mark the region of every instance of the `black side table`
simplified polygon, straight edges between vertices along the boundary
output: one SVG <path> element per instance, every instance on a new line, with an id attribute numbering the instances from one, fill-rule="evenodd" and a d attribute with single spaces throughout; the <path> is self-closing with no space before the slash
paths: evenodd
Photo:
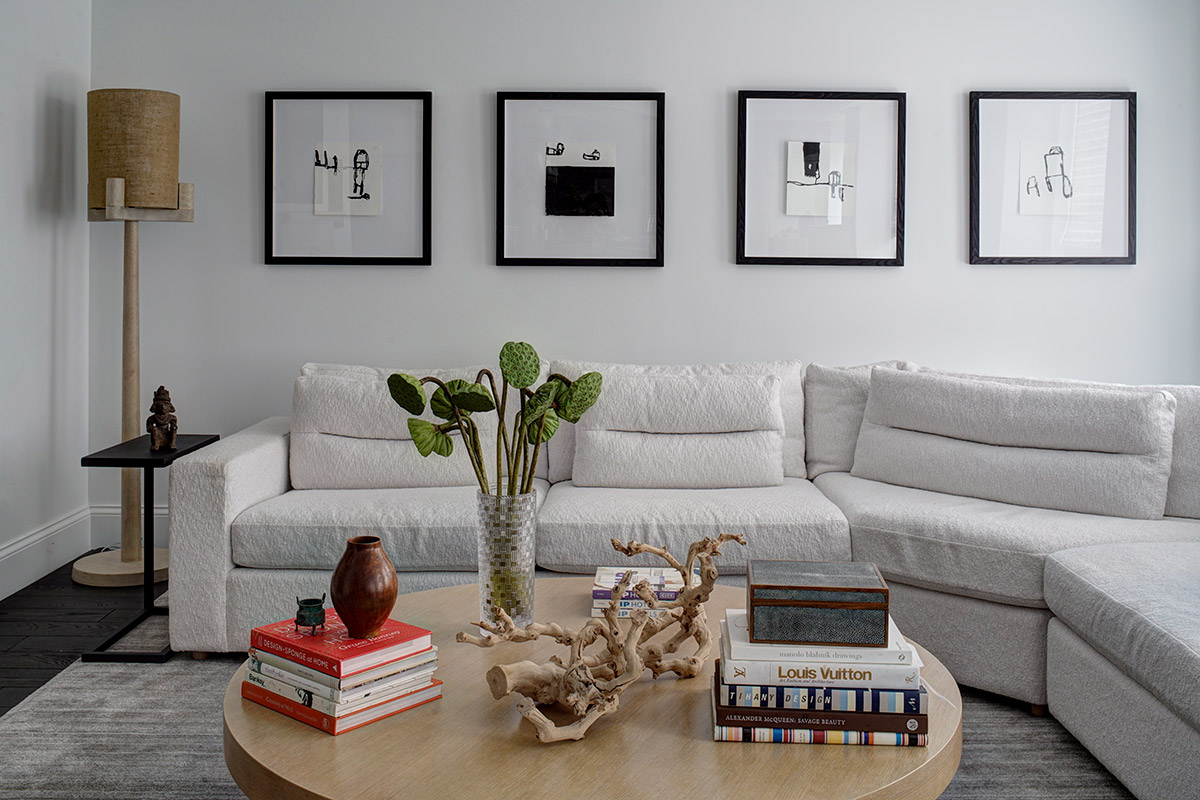
<path id="1" fill-rule="evenodd" d="M 169 645 L 158 652 L 107 652 L 111 646 L 152 615 L 168 613 L 168 609 L 155 607 L 154 602 L 154 470 L 168 466 L 176 459 L 219 440 L 219 434 L 178 434 L 174 450 L 150 451 L 150 435 L 144 435 L 83 457 L 80 464 L 84 467 L 142 468 L 144 472 L 143 505 L 144 516 L 143 529 L 144 595 L 143 609 L 135 617 L 95 650 L 81 655 L 82 661 L 160 663 L 168 660 L 172 654 Z"/>

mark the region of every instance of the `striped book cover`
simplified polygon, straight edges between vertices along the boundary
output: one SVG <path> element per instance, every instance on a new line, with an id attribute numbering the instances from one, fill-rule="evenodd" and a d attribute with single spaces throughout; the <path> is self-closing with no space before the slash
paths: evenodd
<path id="1" fill-rule="evenodd" d="M 807 711 L 869 712 L 873 713 L 928 714 L 929 698 L 925 687 L 911 690 L 895 689 L 842 688 L 728 684 L 721 680 L 718 685 L 718 701 L 720 705 L 733 707 L 783 709 Z"/>

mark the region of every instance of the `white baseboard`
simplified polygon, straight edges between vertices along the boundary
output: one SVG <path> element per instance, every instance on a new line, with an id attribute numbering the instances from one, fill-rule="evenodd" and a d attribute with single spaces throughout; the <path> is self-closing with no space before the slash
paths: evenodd
<path id="1" fill-rule="evenodd" d="M 121 508 L 119 504 L 93 505 L 91 509 L 91 548 L 119 547 L 121 538 L 120 519 Z M 168 525 L 169 517 L 167 504 L 161 504 L 154 507 L 154 529 L 155 547 L 166 548 L 169 542 Z"/>
<path id="2" fill-rule="evenodd" d="M 0 549 L 0 599 L 5 598 L 76 558 L 92 548 L 91 509 L 84 507 L 40 529 L 29 533 Z"/>

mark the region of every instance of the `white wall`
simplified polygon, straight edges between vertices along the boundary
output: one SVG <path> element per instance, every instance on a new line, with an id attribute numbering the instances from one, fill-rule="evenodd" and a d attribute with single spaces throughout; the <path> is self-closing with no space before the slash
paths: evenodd
<path id="1" fill-rule="evenodd" d="M 86 550 L 89 540 L 87 481 L 78 459 L 88 452 L 88 233 L 85 215 L 85 97 L 90 81 L 91 4 L 86 0 L 46 0 L 37 3 L 5 4 L 0 36 L 0 145 L 4 165 L 0 193 L 0 391 L 0 599 Z"/>
<path id="2" fill-rule="evenodd" d="M 171 388 L 183 431 L 229 433 L 266 416 L 289 413 L 291 384 L 304 360 L 414 366 L 482 362 L 510 338 L 528 339 L 543 355 L 646 362 L 794 358 L 842 365 L 891 356 L 952 368 L 1136 382 L 1200 382 L 1200 185 L 1199 4 L 1185 0 L 1079 0 L 966 3 L 949 0 L 802 2 L 795 0 L 616 0 L 590 4 L 543 0 L 426 2 L 375 0 L 337 3 L 211 0 L 94 0 L 93 85 L 166 89 L 182 95 L 181 179 L 196 183 L 196 223 L 142 225 L 142 370 L 145 400 L 160 382 Z M 658 90 L 666 92 L 666 267 L 659 269 L 498 268 L 494 264 L 494 92 L 500 90 Z M 901 269 L 750 267 L 733 264 L 737 89 L 905 90 L 908 98 L 906 266 Z M 263 266 L 263 91 L 291 89 L 428 89 L 434 92 L 433 266 L 428 268 Z M 1138 262 L 1136 266 L 988 267 L 967 265 L 967 92 L 976 89 L 1131 89 L 1138 92 Z M 114 442 L 119 429 L 120 227 L 97 226 L 92 234 L 92 445 Z M 93 472 L 93 502 L 116 503 L 117 478 Z"/>

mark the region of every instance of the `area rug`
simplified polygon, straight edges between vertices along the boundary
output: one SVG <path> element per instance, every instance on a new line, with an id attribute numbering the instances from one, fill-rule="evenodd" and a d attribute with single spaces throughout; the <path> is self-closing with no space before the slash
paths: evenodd
<path id="1" fill-rule="evenodd" d="M 37 800 L 139 800 L 144 797 L 219 800 L 244 797 L 225 769 L 222 748 L 222 703 L 225 686 L 245 657 L 239 655 L 217 656 L 199 662 L 179 654 L 164 664 L 116 664 L 76 662 L 0 718 L 0 798 Z M 1133 797 L 1051 717 L 1032 717 L 1024 705 L 964 688 L 964 744 L 960 770 L 942 797 L 946 800 L 1127 800 Z M 165 629 L 155 630 L 153 618 L 127 645 L 135 649 L 162 647 Z"/>

